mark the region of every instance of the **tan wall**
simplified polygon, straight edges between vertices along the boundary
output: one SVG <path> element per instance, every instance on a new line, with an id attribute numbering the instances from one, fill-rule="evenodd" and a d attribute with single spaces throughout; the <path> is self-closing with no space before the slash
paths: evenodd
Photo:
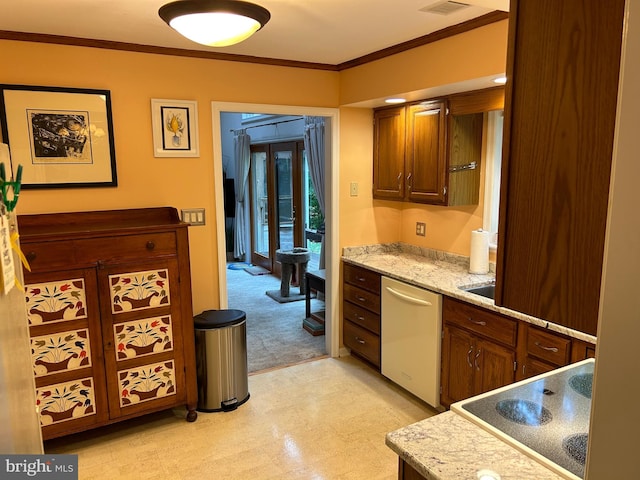
<path id="1" fill-rule="evenodd" d="M 219 307 L 218 270 L 212 137 L 211 101 L 319 107 L 331 107 L 409 90 L 426 88 L 444 82 L 463 81 L 503 71 L 506 48 L 506 25 L 504 21 L 382 60 L 341 72 L 333 72 L 78 47 L 0 40 L 0 83 L 106 89 L 111 91 L 118 178 L 118 188 L 45 190 L 23 190 L 18 209 L 21 214 L 170 205 L 179 209 L 203 207 L 207 210 L 207 226 L 190 228 L 194 311 Z M 373 243 L 401 241 L 467 254 L 469 230 L 477 227 L 483 208 L 453 209 L 373 200 L 371 195 L 372 179 L 372 109 L 342 108 L 340 121 L 339 212 L 340 247 Z M 150 104 L 150 98 L 197 99 L 200 140 L 200 158 L 157 158 L 153 157 Z M 423 239 L 414 235 L 417 220 L 427 222 L 427 236 Z M 351 198 L 349 191 L 350 182 L 358 182 L 359 195 Z"/>
<path id="2" fill-rule="evenodd" d="M 443 207 L 372 199 L 372 124 L 371 109 L 359 115 L 345 113 L 356 108 L 341 110 L 343 128 L 341 168 L 341 246 L 400 241 L 419 246 L 469 255 L 471 231 L 482 227 L 484 202 L 484 174 L 481 178 L 480 203 L 475 207 Z M 507 21 L 505 20 L 374 62 L 341 72 L 340 87 L 340 100 L 342 105 L 443 85 L 462 82 L 497 74 L 506 71 Z M 359 198 L 349 197 L 349 183 L 359 179 Z M 426 237 L 415 236 L 415 223 L 426 222 Z M 374 212 L 365 212 L 368 201 Z M 358 144 L 352 146 L 344 145 L 352 140 Z"/>
<path id="3" fill-rule="evenodd" d="M 374 201 L 372 195 L 373 161 L 373 113 L 371 109 L 353 108 L 343 108 L 340 110 L 341 122 L 340 157 L 340 247 L 392 242 L 399 240 L 402 216 L 402 211 L 395 202 L 384 202 Z M 350 196 L 350 185 L 354 181 L 358 186 L 358 196 Z"/>
<path id="4" fill-rule="evenodd" d="M 158 206 L 168 205 L 178 208 L 205 207 L 208 225 L 189 228 L 194 311 L 219 307 L 218 288 L 217 246 L 213 172 L 211 101 L 219 101 L 333 107 L 337 107 L 339 74 L 335 72 L 278 67 L 78 47 L 7 41 L 0 41 L 0 83 L 106 89 L 111 91 L 118 180 L 118 188 L 43 190 L 23 190 L 17 212 L 22 214 Z M 153 157 L 150 98 L 189 99 L 198 100 L 200 143 L 200 158 L 157 158 Z"/>
<path id="5" fill-rule="evenodd" d="M 506 69 L 506 54 L 508 21 L 504 20 L 389 57 L 341 72 L 340 89 L 340 104 L 346 105 L 371 99 L 440 86 L 503 73 Z"/>

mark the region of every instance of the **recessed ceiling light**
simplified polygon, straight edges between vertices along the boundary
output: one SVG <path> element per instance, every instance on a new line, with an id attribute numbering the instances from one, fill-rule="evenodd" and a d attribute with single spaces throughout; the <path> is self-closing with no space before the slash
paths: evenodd
<path id="1" fill-rule="evenodd" d="M 398 104 L 406 102 L 406 99 L 398 97 L 395 97 L 391 98 L 385 99 L 385 103 L 390 104 Z"/>
<path id="2" fill-rule="evenodd" d="M 493 81 L 498 84 L 505 84 L 507 80 L 508 79 L 504 76 L 496 78 Z"/>

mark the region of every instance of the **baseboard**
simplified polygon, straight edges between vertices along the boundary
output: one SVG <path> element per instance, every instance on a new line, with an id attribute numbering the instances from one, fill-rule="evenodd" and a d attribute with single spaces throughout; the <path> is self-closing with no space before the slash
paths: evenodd
<path id="1" fill-rule="evenodd" d="M 338 356 L 341 357 L 349 356 L 351 355 L 351 351 L 349 348 L 342 346 L 344 347 L 340 347 Z"/>

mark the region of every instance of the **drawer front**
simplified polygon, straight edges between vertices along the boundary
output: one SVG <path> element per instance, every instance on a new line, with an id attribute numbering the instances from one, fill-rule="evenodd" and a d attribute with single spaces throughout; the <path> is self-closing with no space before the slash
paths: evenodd
<path id="1" fill-rule="evenodd" d="M 522 368 L 522 379 L 528 378 L 542 374 L 553 370 L 557 368 L 557 366 L 538 360 L 534 358 L 527 357 Z"/>
<path id="2" fill-rule="evenodd" d="M 507 345 L 515 347 L 517 335 L 517 321 L 474 306 L 445 297 L 443 303 L 443 320 L 449 323 L 474 332 L 494 341 L 500 342 Z"/>
<path id="3" fill-rule="evenodd" d="M 380 314 L 380 296 L 349 284 L 345 284 L 343 291 L 344 300 L 369 310 L 377 314 Z"/>
<path id="4" fill-rule="evenodd" d="M 345 321 L 343 325 L 343 344 L 348 347 L 355 353 L 365 358 L 378 367 L 380 366 L 380 337 L 348 321 Z"/>
<path id="5" fill-rule="evenodd" d="M 175 234 L 171 232 L 163 232 L 138 235 L 129 235 L 107 238 L 97 238 L 85 239 L 77 242 L 78 250 L 78 261 L 92 263 L 98 261 L 106 263 L 116 263 L 122 260 L 143 260 L 155 257 L 176 254 L 177 243 Z"/>
<path id="6" fill-rule="evenodd" d="M 343 307 L 343 315 L 344 319 L 352 322 L 364 328 L 365 328 L 378 335 L 380 334 L 381 326 L 380 315 L 374 313 L 370 311 L 349 302 L 344 302 Z"/>
<path id="7" fill-rule="evenodd" d="M 352 284 L 375 294 L 379 295 L 381 291 L 381 275 L 370 270 L 345 263 L 343 271 L 344 275 L 344 283 Z"/>
<path id="8" fill-rule="evenodd" d="M 92 265 L 98 262 L 111 263 L 116 263 L 122 260 L 142 260 L 159 256 L 175 255 L 177 247 L 176 236 L 171 232 L 164 232 L 139 235 L 128 235 L 105 238 L 92 238 L 64 241 L 24 243 L 22 248 L 33 272 L 53 271 L 63 269 L 67 269 L 70 264 L 79 265 Z"/>
<path id="9" fill-rule="evenodd" d="M 531 355 L 552 363 L 558 366 L 563 366 L 569 364 L 571 340 L 560 336 L 553 333 L 529 326 L 527 338 L 527 354 Z"/>
<path id="10" fill-rule="evenodd" d="M 56 241 L 53 242 L 22 243 L 21 248 L 26 258 L 33 273 L 49 271 L 65 270 L 75 263 L 75 256 L 76 252 L 72 241 Z"/>

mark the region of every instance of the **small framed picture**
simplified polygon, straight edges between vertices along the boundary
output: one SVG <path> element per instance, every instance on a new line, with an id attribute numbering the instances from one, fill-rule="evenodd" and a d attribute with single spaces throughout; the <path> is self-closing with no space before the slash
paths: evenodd
<path id="1" fill-rule="evenodd" d="M 197 102 L 184 100 L 151 99 L 154 152 L 154 157 L 199 157 L 197 111 Z"/>
<path id="2" fill-rule="evenodd" d="M 14 172 L 19 164 L 23 167 L 22 189 L 38 188 L 117 187 L 116 165 L 110 91 L 101 90 L 23 85 L 0 85 L 0 120 L 4 142 L 9 144 Z"/>

